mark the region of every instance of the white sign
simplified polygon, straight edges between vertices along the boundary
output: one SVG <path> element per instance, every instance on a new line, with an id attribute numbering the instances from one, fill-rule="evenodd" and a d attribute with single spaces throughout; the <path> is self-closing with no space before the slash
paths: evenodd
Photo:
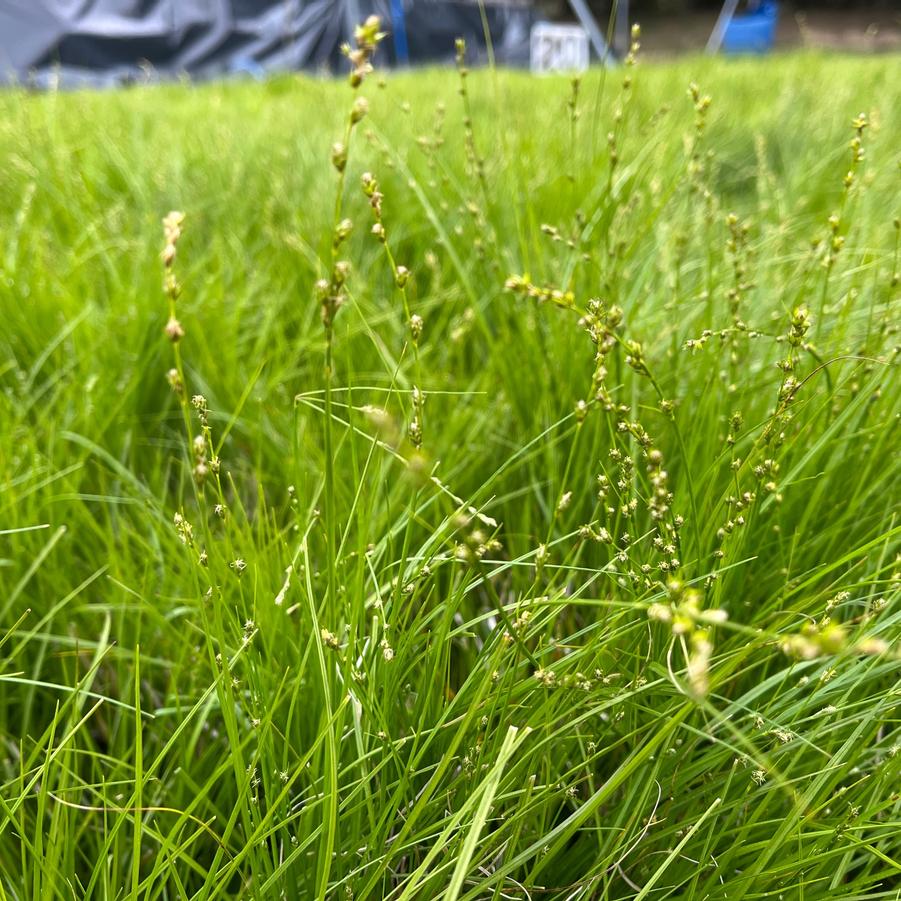
<path id="1" fill-rule="evenodd" d="M 532 26 L 530 44 L 530 65 L 533 72 L 583 71 L 588 68 L 589 58 L 589 45 L 587 33 L 580 25 L 563 25 L 540 22 Z"/>

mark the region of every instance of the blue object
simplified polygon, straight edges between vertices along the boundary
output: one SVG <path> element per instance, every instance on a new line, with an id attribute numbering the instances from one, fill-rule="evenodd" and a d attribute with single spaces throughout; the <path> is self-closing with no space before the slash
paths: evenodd
<path id="1" fill-rule="evenodd" d="M 243 74 L 259 80 L 263 79 L 266 73 L 262 65 L 251 57 L 245 57 L 235 57 L 229 64 L 228 69 L 229 73 L 236 75 Z"/>
<path id="2" fill-rule="evenodd" d="M 739 16 L 733 16 L 727 25 L 723 36 L 722 47 L 725 52 L 734 54 L 743 53 L 765 53 L 773 49 L 778 15 L 778 4 L 774 2 L 763 2 L 756 9 Z"/>
<path id="3" fill-rule="evenodd" d="M 405 23 L 405 18 L 403 0 L 391 0 L 390 5 L 390 11 L 393 34 L 393 38 L 397 62 L 401 64 L 407 64 L 409 61 L 409 55 Z"/>

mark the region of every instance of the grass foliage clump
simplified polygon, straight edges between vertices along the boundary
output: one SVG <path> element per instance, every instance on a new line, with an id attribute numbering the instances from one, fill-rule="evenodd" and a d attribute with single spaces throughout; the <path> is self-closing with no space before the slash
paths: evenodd
<path id="1" fill-rule="evenodd" d="M 366 22 L 350 50 L 351 85 L 284 76 L 261 84 L 175 85 L 119 92 L 0 96 L 0 606 L 0 897 L 14 899 L 614 899 L 895 898 L 901 883 L 897 378 L 901 72 L 897 59 L 783 58 L 638 66 L 638 35 L 624 67 L 574 80 L 466 70 L 466 47 L 458 44 L 458 70 L 384 76 L 370 67 L 379 25 Z"/>

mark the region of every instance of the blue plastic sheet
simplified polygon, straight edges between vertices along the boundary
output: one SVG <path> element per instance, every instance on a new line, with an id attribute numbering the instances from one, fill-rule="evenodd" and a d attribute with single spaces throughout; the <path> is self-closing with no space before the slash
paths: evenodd
<path id="1" fill-rule="evenodd" d="M 178 77 L 217 77 L 234 72 L 257 77 L 267 72 L 304 69 L 337 71 L 341 65 L 340 44 L 351 37 L 354 24 L 373 12 L 381 15 L 388 30 L 401 13 L 403 31 L 389 37 L 379 55 L 380 64 L 438 62 L 453 59 L 455 37 L 465 37 L 476 62 L 485 55 L 484 28 L 476 0 L 198 0 L 0 0 L 0 79 L 37 86 L 124 83 Z M 527 63 L 529 30 L 535 15 L 530 3 L 523 0 L 496 0 L 485 7 L 491 39 L 498 62 L 515 65 Z"/>

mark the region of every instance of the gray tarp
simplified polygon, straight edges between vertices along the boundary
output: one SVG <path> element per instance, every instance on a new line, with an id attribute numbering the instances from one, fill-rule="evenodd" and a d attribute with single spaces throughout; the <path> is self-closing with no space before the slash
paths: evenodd
<path id="1" fill-rule="evenodd" d="M 126 82 L 187 74 L 205 77 L 237 72 L 259 73 L 279 70 L 336 68 L 340 62 L 340 44 L 348 39 L 354 23 L 372 12 L 380 13 L 391 36 L 380 54 L 380 63 L 441 61 L 453 58 L 454 38 L 463 35 L 477 58 L 485 45 L 480 11 L 476 0 L 0 0 L 0 79 L 44 86 L 57 80 L 66 85 Z M 528 35 L 534 12 L 527 0 L 496 0 L 485 7 L 492 41 L 499 62 L 515 64 L 527 61 Z"/>

